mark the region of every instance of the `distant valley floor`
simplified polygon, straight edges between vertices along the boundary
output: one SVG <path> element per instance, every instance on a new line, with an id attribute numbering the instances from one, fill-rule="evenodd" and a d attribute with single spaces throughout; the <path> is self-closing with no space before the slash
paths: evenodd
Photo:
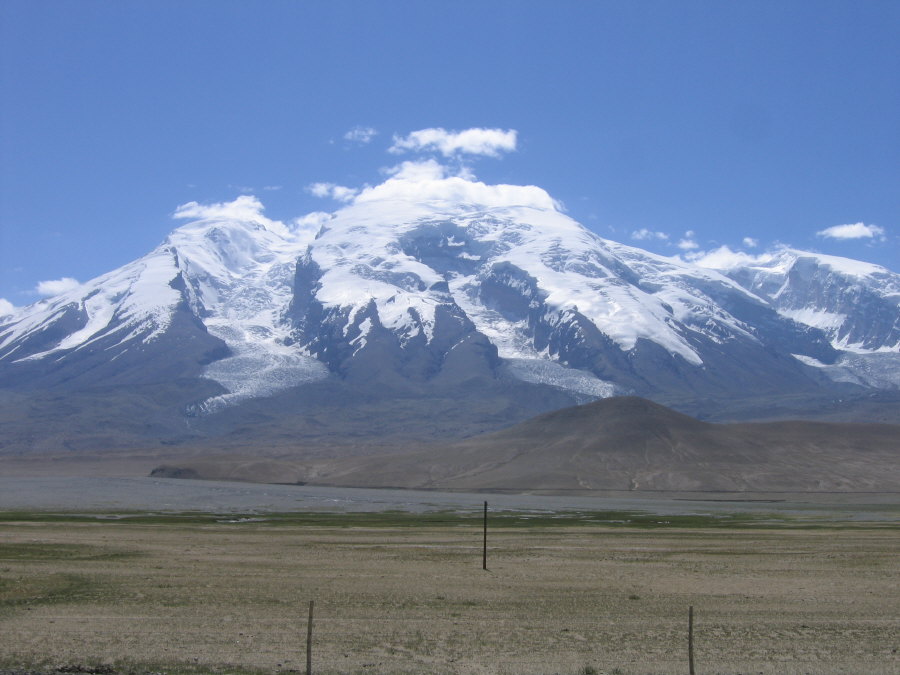
<path id="1" fill-rule="evenodd" d="M 593 493 L 513 494 L 494 492 L 459 492 L 282 485 L 137 477 L 10 477 L 0 474 L 0 511 L 58 512 L 126 514 L 136 512 L 246 514 L 260 515 L 297 512 L 324 513 L 394 512 L 420 513 L 439 512 L 479 512 L 487 500 L 492 512 L 525 512 L 550 513 L 624 511 L 663 515 L 718 514 L 777 515 L 812 522 L 900 522 L 900 493 L 758 493 L 640 492 L 606 491 Z"/>

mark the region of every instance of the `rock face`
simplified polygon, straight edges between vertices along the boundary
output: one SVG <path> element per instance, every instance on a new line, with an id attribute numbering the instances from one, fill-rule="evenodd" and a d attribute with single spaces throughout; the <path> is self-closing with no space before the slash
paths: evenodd
<path id="1" fill-rule="evenodd" d="M 217 209 L 189 205 L 178 213 L 195 216 L 147 256 L 73 290 L 0 318 L 0 387 L 11 395 L 45 401 L 66 392 L 79 415 L 96 418 L 91 408 L 105 397 L 146 396 L 160 427 L 148 424 L 148 443 L 164 436 L 172 442 L 264 424 L 307 441 L 346 428 L 352 436 L 441 436 L 452 426 L 459 435 L 505 426 L 539 412 L 619 394 L 637 394 L 707 417 L 777 415 L 782 399 L 805 413 L 838 395 L 848 397 L 900 387 L 900 277 L 882 267 L 788 250 L 761 261 L 714 270 L 602 239 L 563 214 L 539 187 L 491 186 L 457 177 L 397 177 L 359 194 L 348 206 L 321 218 L 316 228 L 288 226 L 263 216 L 261 204 L 249 196 Z M 20 425 L 4 442 L 22 444 L 30 432 Z M 129 444 L 142 436 L 130 418 Z M 311 422 L 310 416 L 325 409 L 331 420 Z"/>

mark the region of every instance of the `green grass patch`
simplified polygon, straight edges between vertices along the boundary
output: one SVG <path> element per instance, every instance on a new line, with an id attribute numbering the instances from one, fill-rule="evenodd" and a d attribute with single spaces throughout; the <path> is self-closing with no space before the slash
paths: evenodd
<path id="1" fill-rule="evenodd" d="M 93 561 L 125 559 L 140 556 L 137 551 L 118 551 L 95 547 L 75 544 L 45 543 L 30 543 L 0 543 L 0 562 L 72 561 Z"/>
<path id="2" fill-rule="evenodd" d="M 81 602 L 97 594 L 100 587 L 85 576 L 73 574 L 60 573 L 43 575 L 37 574 L 18 577 L 4 576 L 0 577 L 0 615 L 5 610 L 17 609 L 33 605 L 55 604 L 71 602 Z"/>

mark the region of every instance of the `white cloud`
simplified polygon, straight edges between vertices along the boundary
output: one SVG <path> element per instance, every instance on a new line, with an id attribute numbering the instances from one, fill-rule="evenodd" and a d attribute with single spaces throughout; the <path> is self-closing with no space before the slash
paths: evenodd
<path id="1" fill-rule="evenodd" d="M 744 246 L 750 248 L 754 248 L 758 247 L 759 243 L 757 239 L 750 237 L 745 237 L 742 241 Z"/>
<path id="2" fill-rule="evenodd" d="M 418 161 L 405 161 L 398 165 L 382 168 L 381 173 L 400 179 L 413 181 L 432 180 L 441 180 L 451 177 L 456 177 L 469 182 L 477 182 L 477 177 L 471 167 L 459 163 L 453 169 L 433 159 Z"/>
<path id="3" fill-rule="evenodd" d="M 358 192 L 358 189 L 337 185 L 333 185 L 331 191 L 332 196 L 336 201 L 347 202 L 352 201 Z"/>
<path id="4" fill-rule="evenodd" d="M 44 297 L 56 296 L 79 287 L 82 284 L 73 278 L 65 277 L 60 279 L 43 281 L 39 282 L 35 288 L 35 292 Z"/>
<path id="5" fill-rule="evenodd" d="M 384 200 L 403 201 L 412 203 L 441 202 L 457 205 L 476 204 L 490 208 L 515 207 L 530 207 L 561 211 L 561 204 L 542 189 L 536 186 L 490 185 L 471 179 L 471 174 L 459 175 L 448 175 L 448 169 L 433 159 L 422 162 L 405 162 L 386 171 L 392 176 L 379 185 L 363 188 L 354 200 L 354 205 Z"/>
<path id="6" fill-rule="evenodd" d="M 645 228 L 631 232 L 631 238 L 637 240 L 660 240 L 665 241 L 669 239 L 669 235 L 663 232 L 651 231 Z"/>
<path id="7" fill-rule="evenodd" d="M 406 161 L 393 167 L 384 168 L 384 173 L 400 180 L 414 181 L 433 180 L 441 180 L 447 177 L 447 167 L 432 159 L 424 161 Z"/>
<path id="8" fill-rule="evenodd" d="M 457 132 L 449 131 L 442 128 L 429 128 L 412 132 L 404 138 L 395 135 L 393 139 L 394 143 L 389 149 L 390 153 L 398 154 L 408 151 L 436 151 L 447 157 L 462 154 L 468 154 L 499 157 L 501 152 L 511 152 L 516 149 L 517 139 L 517 130 L 473 128 Z"/>
<path id="9" fill-rule="evenodd" d="M 683 237 L 677 244 L 678 248 L 685 251 L 691 251 L 699 248 L 699 244 L 694 240 L 695 234 L 694 230 L 689 230 L 684 233 Z"/>
<path id="10" fill-rule="evenodd" d="M 203 204 L 193 201 L 178 206 L 172 216 L 175 219 L 218 219 L 227 218 L 251 220 L 262 216 L 264 208 L 262 204 L 254 195 L 241 195 L 231 202 L 224 202 L 208 204 Z"/>
<path id="11" fill-rule="evenodd" d="M 278 191 L 283 189 L 283 185 L 269 185 L 262 188 L 265 191 Z"/>
<path id="12" fill-rule="evenodd" d="M 853 224 L 848 224 L 833 226 L 817 232 L 817 236 L 828 238 L 844 240 L 851 239 L 859 239 L 866 238 L 884 241 L 885 237 L 885 232 L 884 228 L 874 225 L 866 225 L 861 222 Z"/>
<path id="13" fill-rule="evenodd" d="M 361 144 L 367 144 L 379 133 L 374 128 L 370 127 L 357 126 L 345 133 L 344 138 L 345 140 Z"/>
<path id="14" fill-rule="evenodd" d="M 0 298 L 0 317 L 6 316 L 11 314 L 15 312 L 16 308 L 13 304 L 4 298 Z"/>
<path id="15" fill-rule="evenodd" d="M 757 264 L 771 260 L 772 254 L 754 255 L 739 251 L 734 251 L 724 245 L 716 249 L 704 252 L 697 252 L 686 256 L 688 260 L 702 267 L 721 270 L 725 270 L 736 267 Z"/>
<path id="16" fill-rule="evenodd" d="M 331 192 L 331 188 L 334 184 L 322 182 L 317 182 L 307 186 L 306 190 L 314 196 L 322 198 L 326 198 L 330 196 Z"/>
<path id="17" fill-rule="evenodd" d="M 342 202 L 351 202 L 358 193 L 357 189 L 326 182 L 319 182 L 310 185 L 306 188 L 310 193 L 317 197 L 324 198 L 330 198 Z"/>
<path id="18" fill-rule="evenodd" d="M 192 201 L 177 207 L 172 216 L 175 219 L 202 220 L 232 220 L 253 222 L 261 224 L 270 230 L 286 234 L 287 229 L 282 222 L 270 219 L 263 215 L 264 206 L 254 195 L 242 195 L 230 202 L 224 202 L 208 204 L 202 204 Z"/>

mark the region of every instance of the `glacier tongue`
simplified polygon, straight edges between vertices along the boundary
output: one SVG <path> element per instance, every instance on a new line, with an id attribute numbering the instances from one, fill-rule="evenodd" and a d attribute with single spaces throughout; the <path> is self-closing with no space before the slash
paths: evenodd
<path id="1" fill-rule="evenodd" d="M 193 222 L 176 230 L 169 238 L 187 278 L 193 302 L 209 333 L 225 342 L 232 354 L 204 367 L 203 376 L 222 385 L 229 392 L 203 401 L 194 408 L 197 414 L 209 414 L 246 399 L 271 395 L 283 390 L 327 377 L 327 368 L 317 360 L 284 344 L 291 328 L 285 317 L 293 295 L 293 276 L 296 259 L 311 239 L 309 233 L 294 232 L 259 215 L 254 219 L 237 221 L 215 217 Z"/>
<path id="2" fill-rule="evenodd" d="M 299 354 L 286 348 L 277 351 L 270 343 L 267 349 L 259 349 L 259 344 L 251 345 L 244 343 L 237 353 L 208 365 L 202 375 L 221 384 L 229 393 L 207 399 L 196 405 L 195 412 L 199 414 L 209 414 L 217 412 L 228 406 L 247 399 L 268 396 L 293 387 L 327 378 L 329 374 L 326 366 L 314 358 Z"/>
<path id="3" fill-rule="evenodd" d="M 506 361 L 506 370 L 516 378 L 526 382 L 551 385 L 572 392 L 583 395 L 585 402 L 599 398 L 606 398 L 627 393 L 623 389 L 610 382 L 606 382 L 585 371 L 567 367 L 546 359 L 529 359 L 513 358 Z"/>
<path id="4" fill-rule="evenodd" d="M 813 359 L 802 355 L 793 355 L 799 360 L 810 366 L 818 368 L 830 378 L 836 382 L 845 382 L 878 389 L 897 389 L 900 382 L 900 353 L 891 352 L 858 353 L 848 352 L 841 355 L 834 364 L 824 364 Z"/>

